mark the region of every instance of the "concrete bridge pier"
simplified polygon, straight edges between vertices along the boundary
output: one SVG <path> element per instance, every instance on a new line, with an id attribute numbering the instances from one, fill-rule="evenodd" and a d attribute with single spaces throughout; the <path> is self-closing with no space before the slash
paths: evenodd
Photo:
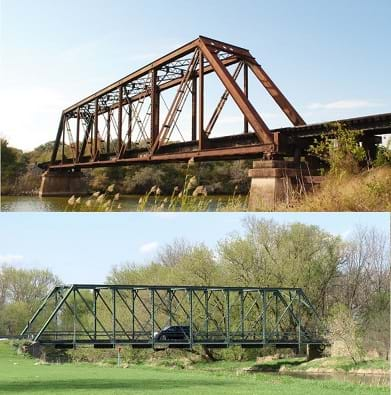
<path id="1" fill-rule="evenodd" d="M 315 176 L 316 171 L 309 168 L 307 162 L 279 160 L 261 160 L 253 162 L 253 168 L 249 170 L 249 176 L 251 180 L 248 208 L 251 211 L 259 211 L 275 209 L 278 204 L 284 202 L 288 203 L 295 193 L 305 190 L 310 190 L 321 181 L 321 177 Z"/>
<path id="2" fill-rule="evenodd" d="M 88 189 L 84 174 L 79 170 L 52 170 L 48 169 L 42 176 L 41 184 L 39 192 L 39 197 L 62 196 L 70 196 L 75 195 L 79 196 L 88 194 Z"/>
<path id="3" fill-rule="evenodd" d="M 310 361 L 314 359 L 322 358 L 323 354 L 324 348 L 322 345 L 316 344 L 307 344 L 306 355 L 307 362 L 308 361 Z"/>

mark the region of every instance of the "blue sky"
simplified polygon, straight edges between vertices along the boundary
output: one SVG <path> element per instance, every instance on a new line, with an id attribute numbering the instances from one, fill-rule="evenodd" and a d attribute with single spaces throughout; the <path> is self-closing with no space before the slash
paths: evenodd
<path id="1" fill-rule="evenodd" d="M 1 103 L 0 132 L 13 145 L 27 150 L 54 138 L 60 114 L 62 109 L 199 35 L 206 35 L 248 48 L 294 105 L 308 123 L 391 111 L 391 51 L 387 51 L 391 34 L 391 2 L 387 0 L 368 1 L 350 0 L 311 1 L 305 0 L 277 0 L 207 1 L 187 2 L 176 0 L 157 1 L 53 0 L 1 0 Z M 270 127 L 286 126 L 286 120 L 270 101 L 250 89 L 255 105 Z M 220 124 L 220 130 L 236 129 L 242 122 L 228 107 Z M 222 92 L 216 90 L 216 98 Z"/>
<path id="2" fill-rule="evenodd" d="M 106 276 L 112 267 L 126 262 L 145 263 L 153 258 L 161 247 L 178 239 L 182 239 L 193 242 L 202 242 L 213 248 L 217 242 L 233 232 L 243 232 L 243 220 L 249 215 L 245 213 L 140 213 L 81 214 L 75 213 L 2 213 L 0 217 L 0 264 L 5 263 L 24 268 L 48 268 L 59 276 L 65 283 L 97 283 L 104 282 Z M 390 223 L 389 215 L 382 213 L 261 213 L 253 215 L 259 218 L 273 219 L 280 223 L 299 222 L 317 225 L 329 232 L 348 238 L 357 225 L 377 228 L 389 238 Z"/>

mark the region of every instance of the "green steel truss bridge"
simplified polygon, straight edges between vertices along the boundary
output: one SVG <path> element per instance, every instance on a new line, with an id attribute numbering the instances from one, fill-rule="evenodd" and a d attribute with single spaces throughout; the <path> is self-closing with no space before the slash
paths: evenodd
<path id="1" fill-rule="evenodd" d="M 301 288 L 278 288 L 186 286 L 88 285 L 66 285 L 53 288 L 24 328 L 21 335 L 43 345 L 52 345 L 58 348 L 70 348 L 82 345 L 91 345 L 97 348 L 111 348 L 117 345 L 130 345 L 134 348 L 190 348 L 196 345 L 201 345 L 211 348 L 223 348 L 238 344 L 244 348 L 271 346 L 282 348 L 299 348 L 305 345 L 321 345 L 325 343 L 322 323 L 315 309 Z M 162 329 L 169 326 L 186 326 L 188 330 L 182 339 L 167 339 L 163 336 L 157 336 Z"/>

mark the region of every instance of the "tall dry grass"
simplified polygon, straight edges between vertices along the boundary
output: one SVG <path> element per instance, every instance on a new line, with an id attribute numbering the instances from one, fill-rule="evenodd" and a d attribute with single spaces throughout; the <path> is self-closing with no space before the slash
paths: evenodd
<path id="1" fill-rule="evenodd" d="M 311 193 L 302 194 L 299 199 L 292 200 L 293 203 L 288 207 L 284 206 L 284 210 L 295 211 L 391 211 L 391 166 L 382 166 L 382 167 L 370 169 L 354 175 L 336 175 L 328 174 L 318 190 Z"/>

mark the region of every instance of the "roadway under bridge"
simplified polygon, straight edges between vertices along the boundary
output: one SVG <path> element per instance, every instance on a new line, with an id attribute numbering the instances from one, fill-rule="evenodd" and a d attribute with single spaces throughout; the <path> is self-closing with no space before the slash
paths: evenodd
<path id="1" fill-rule="evenodd" d="M 82 345 L 91 345 L 98 348 L 110 348 L 119 345 L 129 345 L 135 348 L 191 348 L 196 345 L 201 345 L 211 348 L 223 348 L 239 344 L 244 348 L 270 346 L 299 349 L 307 344 L 318 347 L 326 343 L 324 336 L 324 327 L 314 307 L 300 288 L 276 288 L 180 286 L 94 285 L 67 285 L 56 287 L 49 293 L 23 330 L 21 336 L 43 345 L 50 345 L 60 348 L 70 348 Z M 178 337 L 162 336 L 166 327 L 186 328 L 183 335 Z"/>

